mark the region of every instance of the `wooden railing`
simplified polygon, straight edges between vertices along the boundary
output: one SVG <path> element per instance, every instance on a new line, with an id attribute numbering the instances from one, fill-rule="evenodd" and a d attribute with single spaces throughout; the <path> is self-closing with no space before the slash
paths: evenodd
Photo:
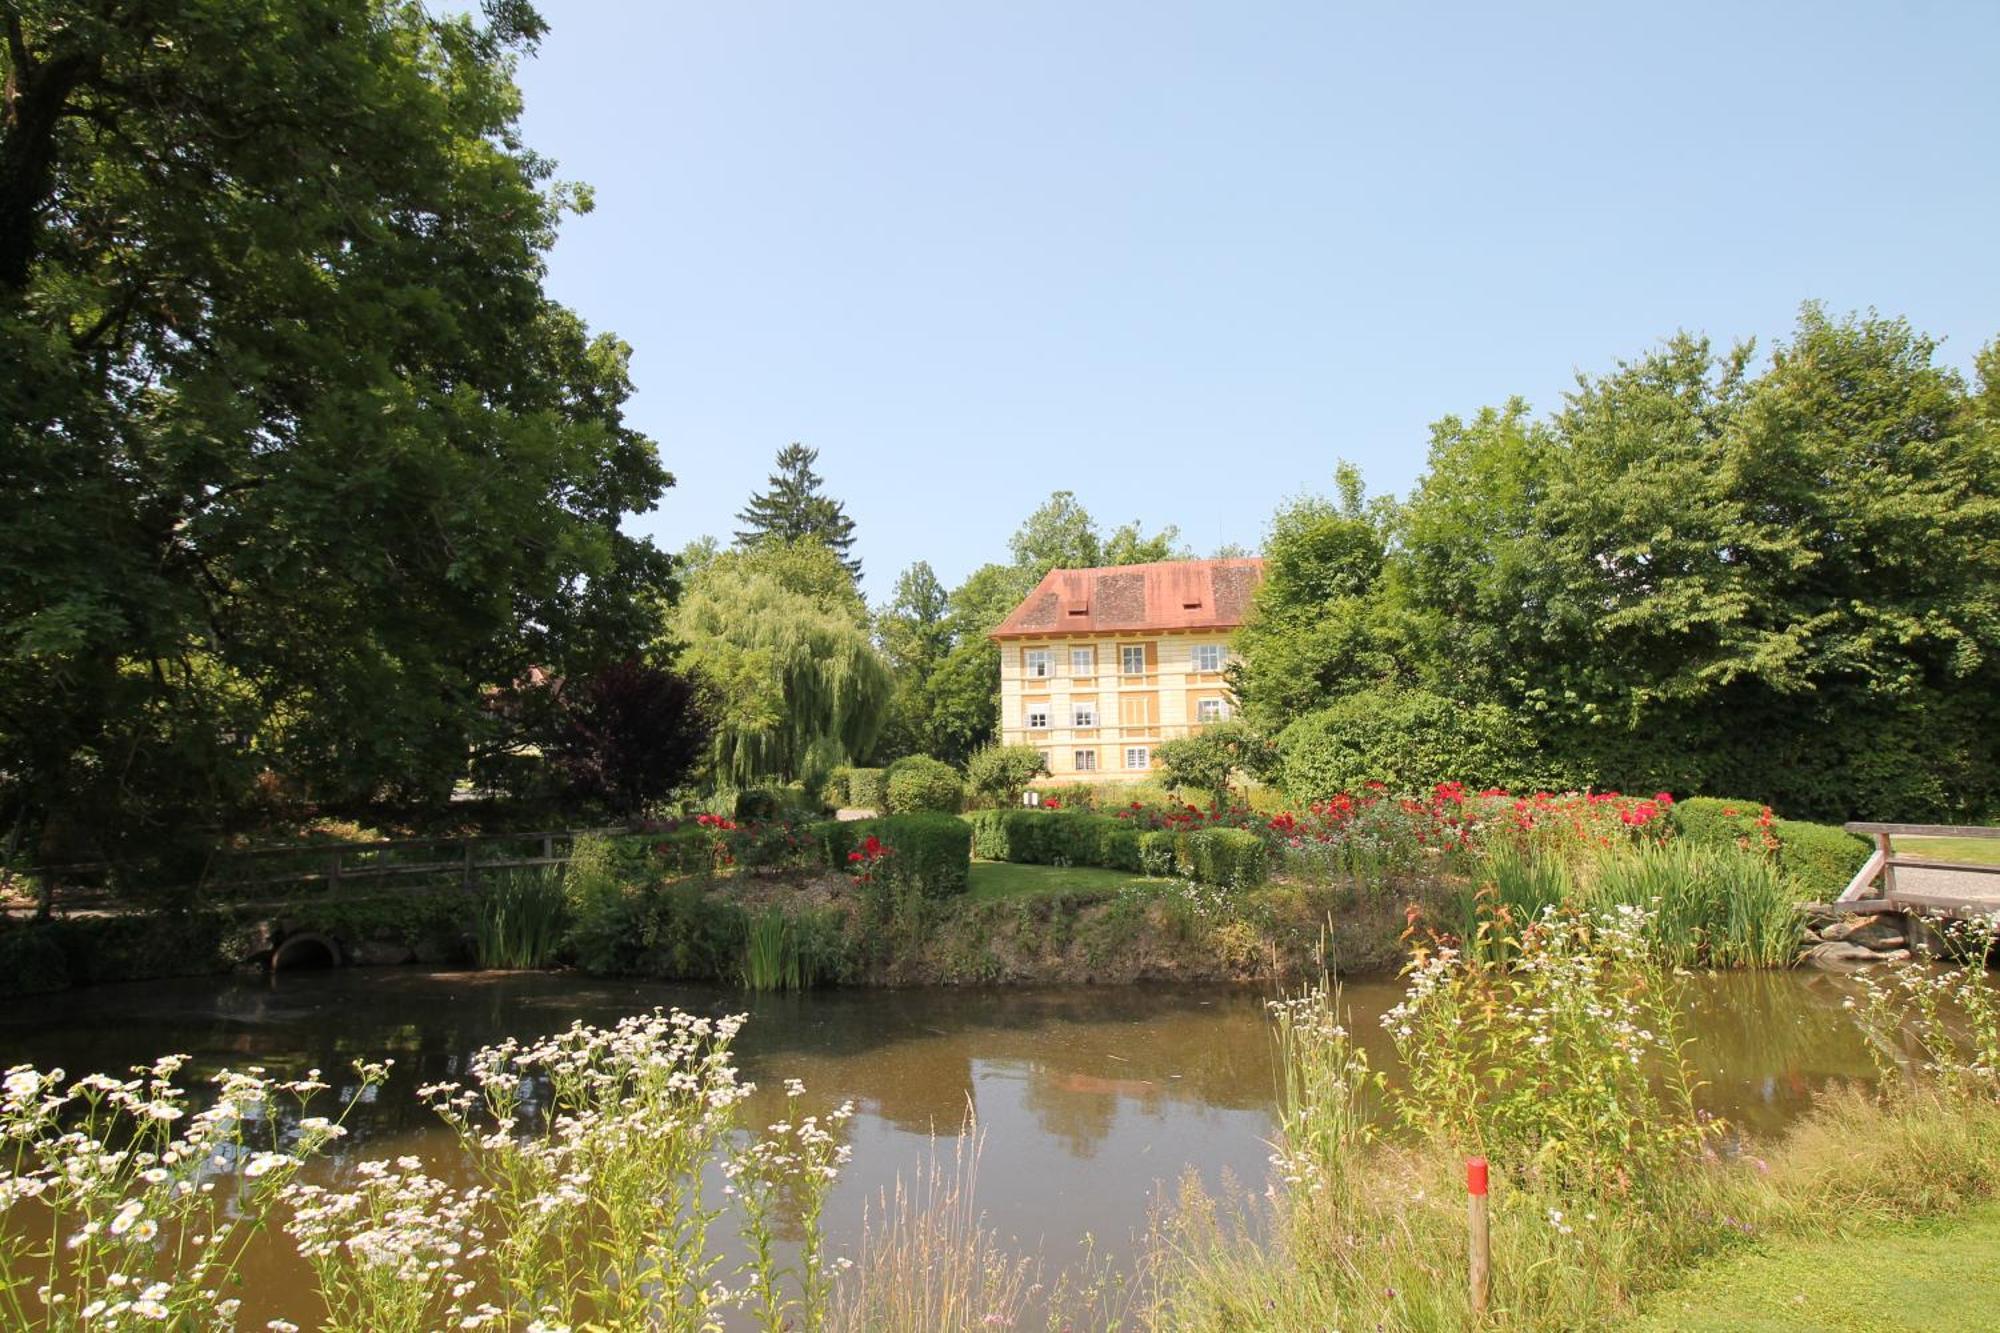
<path id="1" fill-rule="evenodd" d="M 1927 825 L 1896 823 L 1850 822 L 1845 825 L 1846 830 L 1873 840 L 1877 848 L 1835 901 L 1847 904 L 1862 900 L 1868 888 L 1879 876 L 1882 883 L 1881 901 L 1958 915 L 1970 910 L 1990 911 L 2000 907 L 2000 901 L 1945 894 L 1899 890 L 1895 872 L 1900 868 L 2000 875 L 2000 865 L 1953 861 L 1897 855 L 1892 842 L 1897 836 L 1978 839 L 2000 839 L 2000 827 Z"/>
<path id="2" fill-rule="evenodd" d="M 219 855 L 199 886 L 207 896 L 227 895 L 239 890 L 285 886 L 322 886 L 329 892 L 347 885 L 412 877 L 453 878 L 466 889 L 485 873 L 565 864 L 576 839 L 592 833 L 619 834 L 627 830 L 619 829 L 563 830 L 456 837 L 402 839 L 259 847 Z M 285 858 L 317 864 L 316 869 L 238 878 L 230 870 Z M 384 854 L 434 850 L 436 854 L 408 860 L 377 860 Z M 505 854 L 506 844 L 533 849 L 527 854 Z M 480 855 L 482 849 L 502 852 L 498 855 Z"/>

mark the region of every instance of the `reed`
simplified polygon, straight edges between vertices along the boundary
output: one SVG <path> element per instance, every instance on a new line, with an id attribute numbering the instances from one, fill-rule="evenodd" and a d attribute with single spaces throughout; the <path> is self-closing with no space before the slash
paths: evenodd
<path id="1" fill-rule="evenodd" d="M 562 879 L 548 868 L 506 872 L 496 877 L 481 901 L 474 920 L 474 951 L 480 968 L 524 970 L 544 968 L 554 960 L 566 926 L 568 910 Z"/>
<path id="2" fill-rule="evenodd" d="M 1801 936 L 1802 912 L 1796 894 L 1770 859 L 1749 851 L 1667 842 L 1604 853 L 1595 863 L 1582 899 L 1599 914 L 1625 907 L 1642 907 L 1649 913 L 1648 940 L 1658 960 L 1670 966 L 1730 968 L 1786 966 L 1795 959 Z"/>
<path id="3" fill-rule="evenodd" d="M 770 908 L 750 918 L 747 930 L 742 974 L 743 986 L 754 991 L 786 991 L 807 989 L 813 980 L 802 949 L 798 931 L 792 919 L 781 909 Z"/>

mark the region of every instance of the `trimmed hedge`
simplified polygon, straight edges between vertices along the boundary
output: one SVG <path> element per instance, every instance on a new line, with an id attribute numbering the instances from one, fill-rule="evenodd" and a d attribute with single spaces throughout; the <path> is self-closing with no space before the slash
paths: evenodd
<path id="1" fill-rule="evenodd" d="M 956 769 L 941 761 L 922 755 L 913 755 L 895 761 L 886 770 L 885 790 L 888 812 L 895 814 L 929 811 L 956 815 L 964 807 L 964 784 Z"/>
<path id="2" fill-rule="evenodd" d="M 1873 850 L 1867 841 L 1836 826 L 1786 819 L 1773 819 L 1769 830 L 1778 843 L 1776 862 L 1780 871 L 1796 882 L 1803 891 L 1829 897 L 1845 887 Z M 1670 812 L 1670 822 L 1677 835 L 1703 845 L 1763 847 L 1763 840 L 1757 823 L 1763 808 L 1760 802 L 1711 797 L 1689 797 L 1675 803 Z"/>
<path id="3" fill-rule="evenodd" d="M 847 871 L 849 854 L 872 834 L 894 851 L 885 864 L 891 878 L 918 883 L 925 897 L 940 898 L 964 893 L 968 889 L 973 832 L 963 819 L 928 811 L 872 819 L 822 822 L 815 829 L 824 862 L 831 870 Z"/>
<path id="4" fill-rule="evenodd" d="M 1082 812 L 1018 809 L 977 811 L 965 817 L 972 832 L 973 853 L 983 859 L 1032 864 L 1059 864 L 1106 867 L 1138 873 L 1177 873 L 1206 884 L 1248 886 L 1262 883 L 1268 871 L 1263 840 L 1243 829 L 1203 828 L 1178 833 L 1164 830 L 1142 831 L 1115 817 Z"/>
<path id="5" fill-rule="evenodd" d="M 849 768 L 846 772 L 845 797 L 848 808 L 875 810 L 879 812 L 887 812 L 886 770 L 879 768 Z"/>

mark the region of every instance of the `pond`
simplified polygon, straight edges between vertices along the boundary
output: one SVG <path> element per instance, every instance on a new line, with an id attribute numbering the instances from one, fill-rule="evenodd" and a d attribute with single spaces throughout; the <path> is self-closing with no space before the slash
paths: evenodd
<path id="1" fill-rule="evenodd" d="M 174 1050 L 195 1058 L 183 1084 L 216 1067 L 260 1064 L 282 1077 L 321 1067 L 340 1097 L 351 1059 L 394 1057 L 392 1080 L 352 1113 L 342 1159 L 414 1153 L 434 1161 L 449 1155 L 455 1140 L 413 1095 L 417 1085 L 461 1077 L 468 1053 L 508 1035 L 533 1038 L 581 1020 L 600 1024 L 657 1006 L 751 1015 L 738 1044 L 744 1076 L 762 1085 L 746 1110 L 751 1125 L 773 1118 L 786 1076 L 804 1080 L 815 1103 L 854 1099 L 853 1158 L 828 1205 L 827 1225 L 835 1252 L 854 1248 L 867 1202 L 900 1174 L 908 1180 L 932 1150 L 934 1133 L 947 1159 L 969 1108 L 984 1132 L 977 1199 L 990 1227 L 1060 1268 L 1088 1235 L 1103 1255 L 1129 1256 L 1161 1191 L 1192 1168 L 1213 1188 L 1230 1181 L 1261 1189 L 1274 1122 L 1275 1068 L 1263 993 L 1244 989 L 1166 987 L 856 990 L 771 998 L 706 987 L 596 980 L 573 975 L 348 969 L 222 981 L 209 979 L 110 986 L 12 1003 L 0 1023 L 0 1063 L 116 1071 Z M 1872 1076 L 1865 1043 L 1840 1008 L 1852 984 L 1826 973 L 1788 972 L 1699 976 L 1691 984 L 1693 1056 L 1707 1082 L 1705 1104 L 1753 1138 L 1773 1137 L 1828 1083 Z M 1377 1067 L 1394 1067 L 1378 1018 L 1402 993 L 1393 981 L 1347 983 L 1343 999 Z M 287 1280 L 274 1260 L 246 1273 L 253 1285 Z"/>

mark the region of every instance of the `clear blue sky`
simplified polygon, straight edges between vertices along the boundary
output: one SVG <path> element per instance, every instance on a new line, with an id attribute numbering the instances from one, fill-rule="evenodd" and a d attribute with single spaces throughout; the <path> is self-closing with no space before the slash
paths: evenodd
<path id="1" fill-rule="evenodd" d="M 657 439 L 679 484 L 637 525 L 671 548 L 702 532 L 722 536 L 785 442 L 816 445 L 832 492 L 848 503 L 875 599 L 905 564 L 928 558 L 948 585 L 1004 551 L 1007 535 L 1054 488 L 1074 489 L 1102 522 L 1176 523 L 1196 549 L 1255 542 L 1284 495 L 1327 486 L 1337 457 L 1354 459 L 1375 491 L 1405 491 L 1423 467 L 1429 421 L 1519 394 L 1547 411 L 1579 370 L 1599 371 L 1681 327 L 1770 345 L 1805 299 L 1908 316 L 1961 368 L 2000 325 L 2000 3 L 1205 4 L 542 0 L 553 30 L 523 74 L 528 142 L 596 189 L 597 212 L 569 223 L 552 259 L 552 293 L 635 346 L 633 421 Z"/>

